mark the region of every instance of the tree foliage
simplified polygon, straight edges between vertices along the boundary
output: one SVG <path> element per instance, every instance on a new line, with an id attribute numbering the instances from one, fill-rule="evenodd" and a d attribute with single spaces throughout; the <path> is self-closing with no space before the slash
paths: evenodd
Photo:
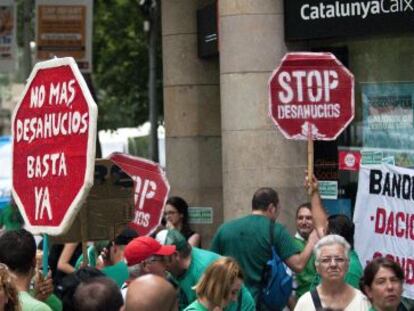
<path id="1" fill-rule="evenodd" d="M 97 0 L 94 5 L 93 67 L 93 79 L 98 99 L 99 114 L 98 125 L 99 129 L 113 129 L 118 127 L 137 126 L 148 120 L 148 99 L 147 95 L 148 75 L 148 33 L 144 32 L 143 25 L 145 19 L 137 0 Z M 159 57 L 158 63 L 160 68 L 161 62 Z"/>
<path id="2" fill-rule="evenodd" d="M 114 129 L 119 127 L 138 126 L 148 120 L 148 33 L 144 31 L 143 25 L 148 13 L 139 4 L 140 0 L 94 0 L 93 41 L 93 68 L 92 79 L 99 110 L 98 129 Z M 29 5 L 32 9 L 32 15 L 27 17 L 32 20 L 31 29 L 31 36 L 34 41 L 35 7 L 35 0 L 16 0 L 18 11 L 18 47 L 23 47 L 24 4 Z M 158 52 L 157 83 L 158 105 L 162 115 L 162 96 L 161 43 L 158 39 Z M 20 80 L 27 78 L 22 76 Z"/>

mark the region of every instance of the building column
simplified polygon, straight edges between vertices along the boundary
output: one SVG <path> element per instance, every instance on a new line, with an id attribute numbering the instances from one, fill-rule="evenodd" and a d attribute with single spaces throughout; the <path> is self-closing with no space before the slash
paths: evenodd
<path id="1" fill-rule="evenodd" d="M 256 189 L 263 186 L 276 188 L 280 196 L 282 211 L 278 219 L 292 229 L 297 204 L 307 199 L 303 186 L 304 170 L 306 166 L 306 142 L 296 142 L 285 139 L 268 117 L 268 80 L 272 72 L 280 62 L 287 50 L 284 40 L 283 9 L 283 0 L 219 0 L 220 77 L 223 168 L 223 190 L 224 220 L 240 215 L 247 214 L 251 211 L 251 198 Z"/>
<path id="2" fill-rule="evenodd" d="M 214 220 L 213 225 L 197 225 L 193 226 L 202 236 L 203 246 L 207 246 L 217 226 L 222 220 L 222 171 L 219 73 L 218 57 L 204 61 L 197 56 L 197 33 L 196 10 L 209 1 L 181 0 L 162 0 L 162 37 L 164 100 L 164 110 L 166 133 L 166 164 L 167 176 L 171 186 L 170 195 L 182 196 L 191 206 L 208 207 L 213 207 L 214 213 Z"/>

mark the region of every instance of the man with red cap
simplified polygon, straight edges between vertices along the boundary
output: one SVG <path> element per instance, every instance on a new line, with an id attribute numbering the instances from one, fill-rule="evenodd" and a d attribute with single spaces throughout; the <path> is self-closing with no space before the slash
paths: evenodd
<path id="1" fill-rule="evenodd" d="M 140 265 L 141 269 L 140 275 L 148 274 L 149 273 L 158 275 L 164 277 L 166 269 L 165 262 L 165 256 L 170 256 L 176 252 L 176 248 L 175 245 L 161 245 L 159 242 L 152 238 L 147 236 L 143 236 L 134 239 L 126 246 L 124 254 L 125 258 L 127 262 L 128 266 Z"/>
<path id="2" fill-rule="evenodd" d="M 129 269 L 129 278 L 126 283 L 130 282 L 137 277 L 147 274 L 154 274 L 162 277 L 166 277 L 166 269 L 167 257 L 173 255 L 176 251 L 176 245 L 161 245 L 159 242 L 152 238 L 147 236 L 142 236 L 134 239 L 125 247 L 124 255 Z M 125 293 L 126 286 L 122 286 L 123 295 Z"/>

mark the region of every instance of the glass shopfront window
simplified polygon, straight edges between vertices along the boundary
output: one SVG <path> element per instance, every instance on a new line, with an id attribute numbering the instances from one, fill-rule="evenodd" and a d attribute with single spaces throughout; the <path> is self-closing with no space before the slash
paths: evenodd
<path id="1" fill-rule="evenodd" d="M 358 171 L 345 168 L 343 164 L 344 156 L 351 152 L 357 161 L 360 156 L 362 164 L 372 164 L 387 163 L 405 167 L 414 167 L 414 112 L 413 108 L 414 84 L 414 36 L 408 35 L 386 36 L 381 37 L 317 40 L 296 43 L 288 46 L 291 50 L 326 51 L 332 52 L 355 76 L 355 117 L 353 121 L 337 140 L 332 142 L 315 142 L 315 173 L 318 180 L 338 181 L 338 200 L 323 200 L 330 213 L 344 213 L 351 217 L 356 197 L 358 178 Z"/>

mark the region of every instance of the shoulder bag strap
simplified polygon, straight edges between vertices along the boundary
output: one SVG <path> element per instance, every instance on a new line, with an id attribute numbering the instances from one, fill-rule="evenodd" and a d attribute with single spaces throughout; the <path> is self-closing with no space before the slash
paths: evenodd
<path id="1" fill-rule="evenodd" d="M 314 290 L 310 292 L 313 302 L 314 306 L 315 306 L 315 310 L 321 310 L 322 308 L 321 301 L 318 293 L 316 287 Z"/>

